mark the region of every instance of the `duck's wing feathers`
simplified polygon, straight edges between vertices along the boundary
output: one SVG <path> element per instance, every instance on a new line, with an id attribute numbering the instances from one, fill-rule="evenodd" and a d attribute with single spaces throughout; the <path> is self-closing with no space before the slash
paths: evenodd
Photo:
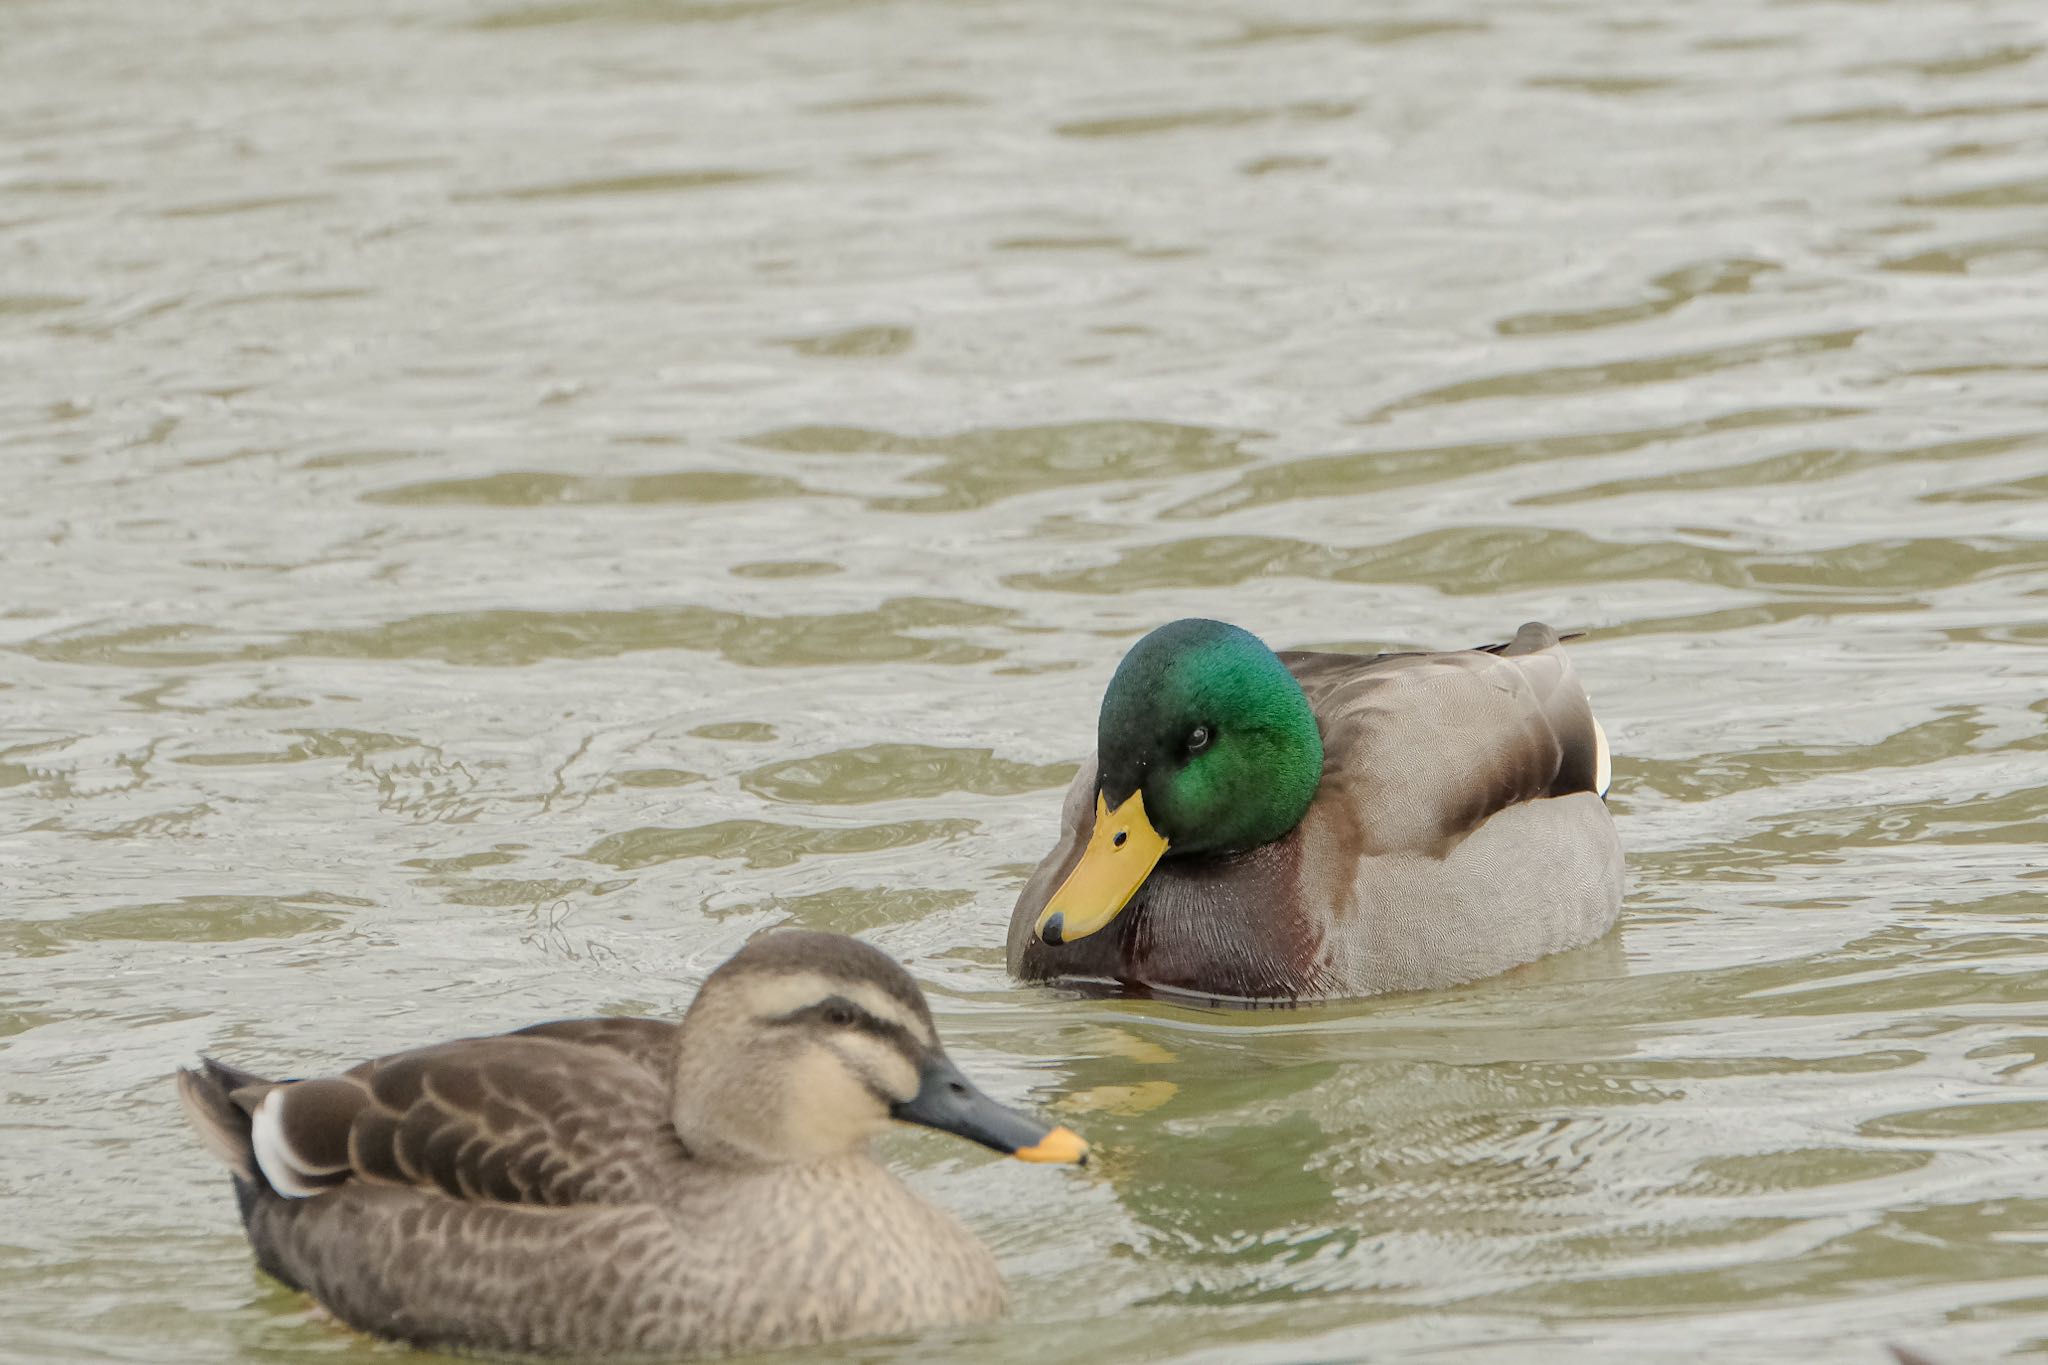
<path id="1" fill-rule="evenodd" d="M 564 1020 L 538 1024 L 515 1031 L 514 1037 L 543 1037 L 583 1046 L 609 1049 L 617 1052 L 656 1074 L 666 1084 L 673 1068 L 678 1026 L 675 1021 L 635 1017 L 614 1016 Z"/>
<path id="2" fill-rule="evenodd" d="M 1479 650 L 1370 656 L 1293 652 L 1280 655 L 1304 688 L 1324 734 L 1325 772 L 1317 803 L 1342 802 L 1354 813 L 1362 853 L 1399 851 L 1441 853 L 1502 809 L 1519 803 L 1605 789 L 1606 742 L 1566 653 L 1550 628 L 1532 622 L 1508 643 Z"/>
<path id="3" fill-rule="evenodd" d="M 606 1041 L 573 1040 L 576 1029 L 558 1025 L 570 1038 L 520 1033 L 459 1041 L 377 1059 L 336 1077 L 236 1085 L 226 1095 L 247 1118 L 248 1161 L 272 1190 L 289 1197 L 308 1197 L 346 1181 L 431 1190 L 468 1202 L 556 1206 L 625 1202 L 642 1189 L 650 1160 L 683 1156 L 670 1123 L 666 1080 L 620 1040 L 631 1031 L 586 1029 Z"/>

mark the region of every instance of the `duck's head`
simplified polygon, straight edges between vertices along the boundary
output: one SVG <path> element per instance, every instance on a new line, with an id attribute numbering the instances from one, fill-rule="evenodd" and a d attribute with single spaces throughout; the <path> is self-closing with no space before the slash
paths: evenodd
<path id="1" fill-rule="evenodd" d="M 921 990 L 901 966 L 874 947 L 842 935 L 783 930 L 756 939 L 707 977 L 678 1031 L 673 1120 L 685 1144 L 700 1158 L 740 1165 L 814 1162 L 853 1152 L 893 1119 L 949 1132 L 1027 1161 L 1084 1162 L 1088 1145 L 1072 1132 L 995 1103 L 970 1082 L 945 1055 Z"/>
<path id="2" fill-rule="evenodd" d="M 1160 627 L 1142 638 L 1123 658 L 1103 699 L 1098 725 L 1096 819 L 1084 856 L 1046 904 L 1034 928 L 1039 939 L 1055 945 L 1096 933 L 1121 913 L 1163 856 L 1238 852 L 1280 839 L 1302 821 L 1321 780 L 1323 757 L 1320 733 L 1307 699 L 1287 667 L 1255 635 L 1213 619 L 1183 619 Z"/>

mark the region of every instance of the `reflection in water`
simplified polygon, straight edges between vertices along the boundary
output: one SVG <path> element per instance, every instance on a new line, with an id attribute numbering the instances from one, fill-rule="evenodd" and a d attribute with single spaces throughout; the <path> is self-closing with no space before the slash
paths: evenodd
<path id="1" fill-rule="evenodd" d="M 210 664 L 304 656 L 352 659 L 428 659 L 469 667 L 514 667 L 552 659 L 581 659 L 650 650 L 700 649 L 717 651 L 735 662 L 763 666 L 915 660 L 966 664 L 998 657 L 995 651 L 909 632 L 940 626 L 981 624 L 1005 619 L 1005 610 L 934 598 L 890 600 L 876 610 L 823 616 L 756 617 L 692 606 L 564 613 L 505 610 L 424 615 L 357 629 L 296 631 L 279 642 L 206 649 L 203 643 L 217 634 L 212 628 L 193 624 L 71 636 L 29 645 L 25 651 L 55 662 L 186 668 Z"/>
<path id="2" fill-rule="evenodd" d="M 1017 1298 L 1010 1326 L 850 1349 L 861 1361 L 1534 1359 L 1878 1362 L 1889 1340 L 1959 1363 L 2030 1351 L 2048 1335 L 2041 848 L 2048 839 L 2042 274 L 2047 45 L 2027 0 L 1630 8 L 1606 0 L 1343 14 L 1303 1 L 1099 9 L 851 0 L 467 0 L 419 14 L 228 1 L 199 9 L 108 3 L 10 7 L 0 48 L 0 582 L 0 1034 L 11 1131 L 0 1279 L 12 1359 L 195 1361 L 374 1356 L 253 1273 L 162 1078 L 202 1049 L 318 1066 L 553 1013 L 672 1012 L 745 937 L 779 923 L 858 932 L 914 964 L 963 1063 L 1007 1098 L 1061 1107 L 1096 1144 L 1093 1173 L 1048 1176 L 896 1135 L 887 1156 L 997 1248 Z M 1312 1009 L 1240 1011 L 1016 986 L 1004 977 L 1000 933 L 1123 648 L 1153 624 L 1223 615 L 1280 645 L 1471 645 L 1527 618 L 1588 630 L 1576 662 L 1609 726 L 1631 882 L 1622 935 L 1470 988 Z"/>

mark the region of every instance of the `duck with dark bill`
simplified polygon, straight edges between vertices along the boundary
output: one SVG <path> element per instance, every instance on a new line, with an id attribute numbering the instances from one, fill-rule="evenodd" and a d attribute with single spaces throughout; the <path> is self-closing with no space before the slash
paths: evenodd
<path id="1" fill-rule="evenodd" d="M 707 978 L 680 1024 L 632 1017 L 572 1020 L 398 1053 L 327 1078 L 271 1082 L 210 1060 L 177 1076 L 188 1119 L 230 1171 L 257 1263 L 360 1330 L 420 1346 L 587 1357 L 723 1354 L 988 1320 L 1003 1311 L 1006 1293 L 993 1257 L 964 1226 L 910 1191 L 866 1150 L 869 1138 L 895 1120 L 951 1133 L 1030 1162 L 1084 1163 L 1088 1147 L 1073 1132 L 995 1103 L 965 1078 L 944 1053 L 919 986 L 883 952 L 844 936 L 784 930 L 756 939 Z"/>

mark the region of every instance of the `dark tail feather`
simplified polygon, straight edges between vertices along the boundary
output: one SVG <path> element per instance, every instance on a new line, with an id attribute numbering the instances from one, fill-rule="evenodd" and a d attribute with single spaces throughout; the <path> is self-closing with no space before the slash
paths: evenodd
<path id="1" fill-rule="evenodd" d="M 180 1069 L 175 1077 L 183 1110 L 202 1143 L 229 1168 L 242 1222 L 254 1248 L 259 1267 L 294 1289 L 302 1287 L 266 1246 L 253 1217 L 263 1196 L 272 1190 L 255 1160 L 250 1115 L 234 1097 L 237 1091 L 269 1088 L 271 1081 L 203 1056 L 198 1068 Z"/>
<path id="2" fill-rule="evenodd" d="M 175 1078 L 185 1115 L 201 1141 L 235 1176 L 239 1192 L 245 1182 L 260 1188 L 264 1182 L 253 1153 L 250 1115 L 233 1100 L 233 1092 L 244 1087 L 266 1085 L 264 1079 L 203 1056 L 199 1068 L 178 1070 Z"/>
<path id="3" fill-rule="evenodd" d="M 1557 632 L 1540 622 L 1524 623 L 1512 640 L 1473 647 L 1476 652 L 1485 652 L 1507 657 L 1538 652 L 1556 645 L 1585 638 L 1586 632 Z"/>

